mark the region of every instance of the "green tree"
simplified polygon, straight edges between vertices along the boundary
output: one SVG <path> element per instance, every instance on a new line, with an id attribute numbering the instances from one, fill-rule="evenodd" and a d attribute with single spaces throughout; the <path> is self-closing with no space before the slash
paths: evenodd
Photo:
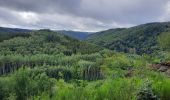
<path id="1" fill-rule="evenodd" d="M 158 41 L 160 45 L 163 49 L 170 50 L 170 32 L 164 32 L 166 33 L 162 33 L 158 38 Z"/>
<path id="2" fill-rule="evenodd" d="M 4 81 L 2 80 L 0 80 L 0 97 L 2 100 L 5 99 L 6 94 L 6 90 L 4 88 Z"/>
<path id="3" fill-rule="evenodd" d="M 26 100 L 30 95 L 31 94 L 30 91 L 32 87 L 31 85 L 31 81 L 29 77 L 29 71 L 26 69 L 20 68 L 22 69 L 18 69 L 20 70 L 14 75 L 15 86 L 14 84 L 14 90 L 16 97 L 17 100 Z"/>

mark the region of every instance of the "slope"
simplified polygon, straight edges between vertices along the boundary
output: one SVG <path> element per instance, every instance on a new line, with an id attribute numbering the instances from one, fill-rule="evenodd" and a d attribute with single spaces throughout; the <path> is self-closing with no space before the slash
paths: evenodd
<path id="1" fill-rule="evenodd" d="M 106 47 L 112 50 L 135 53 L 140 54 L 146 53 L 148 54 L 152 53 L 157 50 L 159 50 L 159 47 L 157 42 L 157 38 L 161 33 L 165 32 L 170 31 L 170 22 L 164 22 L 162 23 L 150 23 L 137 26 L 129 28 L 124 28 L 112 29 L 100 32 L 98 32 L 89 36 L 90 37 L 86 40 L 90 42 L 90 43 L 94 43 L 101 46 Z"/>
<path id="2" fill-rule="evenodd" d="M 25 55 L 30 54 L 54 54 L 63 53 L 66 55 L 70 55 L 78 53 L 85 54 L 96 52 L 99 50 L 101 50 L 101 48 L 95 45 L 77 40 L 59 33 L 48 30 L 40 30 L 38 31 L 34 31 L 27 34 L 30 36 L 24 37 L 20 36 L 7 40 L 2 41 L 4 42 L 0 42 L 0 52 L 4 54 L 21 54 Z"/>

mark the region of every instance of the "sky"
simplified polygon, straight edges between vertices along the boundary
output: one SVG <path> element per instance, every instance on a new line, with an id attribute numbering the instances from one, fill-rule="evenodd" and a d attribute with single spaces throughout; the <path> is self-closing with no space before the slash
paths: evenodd
<path id="1" fill-rule="evenodd" d="M 116 28 L 129 27 L 141 24 L 153 22 L 159 22 L 170 21 L 170 0 L 0 0 L 0 26 L 3 27 L 19 28 L 36 29 L 44 29 L 63 30 L 86 31 L 94 32 L 108 29 L 112 28 Z"/>

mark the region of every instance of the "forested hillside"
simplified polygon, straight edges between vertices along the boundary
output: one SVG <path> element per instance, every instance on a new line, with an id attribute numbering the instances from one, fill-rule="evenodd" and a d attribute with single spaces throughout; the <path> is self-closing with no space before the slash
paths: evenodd
<path id="1" fill-rule="evenodd" d="M 170 0 L 0 0 L 0 100 L 170 100 Z"/>
<path id="2" fill-rule="evenodd" d="M 66 55 L 70 55 L 79 53 L 84 54 L 93 53 L 98 51 L 101 50 L 101 47 L 91 44 L 83 42 L 80 42 L 80 41 L 69 37 L 59 33 L 48 30 L 41 30 L 37 31 L 34 31 L 26 34 L 22 33 L 21 35 L 21 33 L 16 37 L 9 40 L 4 40 L 4 41 L 0 43 L 1 50 L 1 54 L 3 51 L 3 54 L 15 54 L 15 53 L 24 55 L 29 54 L 54 54 L 63 53 Z"/>
<path id="3" fill-rule="evenodd" d="M 160 49 L 160 48 L 158 45 L 157 39 L 158 37 L 161 33 L 170 31 L 170 24 L 169 22 L 165 22 L 163 23 L 153 23 L 145 24 L 129 28 L 112 29 L 96 33 L 91 35 L 87 40 L 88 41 L 91 43 L 94 43 L 100 46 L 103 46 L 112 50 L 121 51 L 128 53 L 132 53 L 143 54 L 143 53 L 150 54 Z"/>
<path id="4" fill-rule="evenodd" d="M 150 30 L 150 24 L 149 23 L 146 29 L 146 25 L 137 26 L 130 29 L 118 29 L 108 30 L 112 33 L 105 34 L 105 32 L 97 34 L 105 40 L 105 36 L 110 35 L 108 41 L 112 41 L 110 37 L 114 34 L 120 33 L 119 35 L 115 35 L 115 40 L 122 39 L 128 37 L 130 33 L 123 33 L 122 31 L 132 32 L 135 35 L 134 29 L 138 29 L 142 27 L 151 34 L 151 33 L 155 34 L 155 41 L 159 47 L 159 52 L 155 52 L 151 54 L 145 54 L 139 55 L 130 53 L 116 52 L 103 47 L 103 45 L 98 45 L 83 41 L 78 40 L 60 33 L 45 29 L 41 30 L 21 33 L 14 33 L 14 36 L 3 34 L 2 35 L 0 43 L 0 100 L 169 100 L 170 98 L 170 78 L 170 47 L 170 36 L 169 32 L 159 33 L 168 30 L 168 25 L 166 29 L 164 26 L 160 27 L 160 32 L 156 23 L 155 29 Z M 145 44 L 143 40 L 138 41 L 134 37 L 133 40 L 137 43 Z M 145 37 L 148 42 L 153 37 L 148 34 Z M 95 34 L 92 36 L 102 39 Z M 133 46 L 139 46 L 135 42 Z M 142 49 L 144 46 L 140 45 Z M 142 37 L 144 33 L 140 36 Z M 149 46 L 150 44 L 145 45 Z"/>
<path id="5" fill-rule="evenodd" d="M 25 34 L 31 32 L 31 31 L 35 31 L 33 30 L 25 29 L 13 28 L 0 27 L 0 41 L 5 40 L 3 39 L 8 39 L 19 36 L 24 36 L 29 34 Z M 73 31 L 59 30 L 54 31 L 56 30 L 52 30 L 55 32 L 63 34 L 70 37 L 75 38 L 73 39 L 83 40 L 87 39 L 90 34 L 92 34 L 92 32 L 87 32 Z"/>

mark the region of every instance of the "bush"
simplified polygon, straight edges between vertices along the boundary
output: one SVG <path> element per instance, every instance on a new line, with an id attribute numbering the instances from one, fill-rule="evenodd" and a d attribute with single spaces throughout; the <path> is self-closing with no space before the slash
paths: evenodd
<path id="1" fill-rule="evenodd" d="M 26 100 L 30 95 L 31 97 L 31 92 L 33 91 L 31 91 L 33 87 L 33 81 L 32 83 L 29 77 L 29 72 L 27 70 L 21 69 L 14 75 L 15 86 L 14 84 L 14 90 L 16 97 L 17 100 Z"/>
<path id="2" fill-rule="evenodd" d="M 13 80 L 10 81 L 14 81 L 14 93 L 16 97 L 17 100 L 25 100 L 32 97 L 33 96 L 38 95 L 44 92 L 48 92 L 46 93 L 51 94 L 51 90 L 54 84 L 54 82 L 46 76 L 47 75 L 43 73 L 36 75 L 38 74 L 31 73 L 30 69 L 26 69 L 22 68 L 18 70 L 13 77 Z"/>
<path id="3" fill-rule="evenodd" d="M 159 100 L 157 96 L 153 93 L 151 86 L 151 83 L 148 81 L 146 81 L 143 85 L 141 89 L 139 91 L 137 95 L 137 100 Z"/>

